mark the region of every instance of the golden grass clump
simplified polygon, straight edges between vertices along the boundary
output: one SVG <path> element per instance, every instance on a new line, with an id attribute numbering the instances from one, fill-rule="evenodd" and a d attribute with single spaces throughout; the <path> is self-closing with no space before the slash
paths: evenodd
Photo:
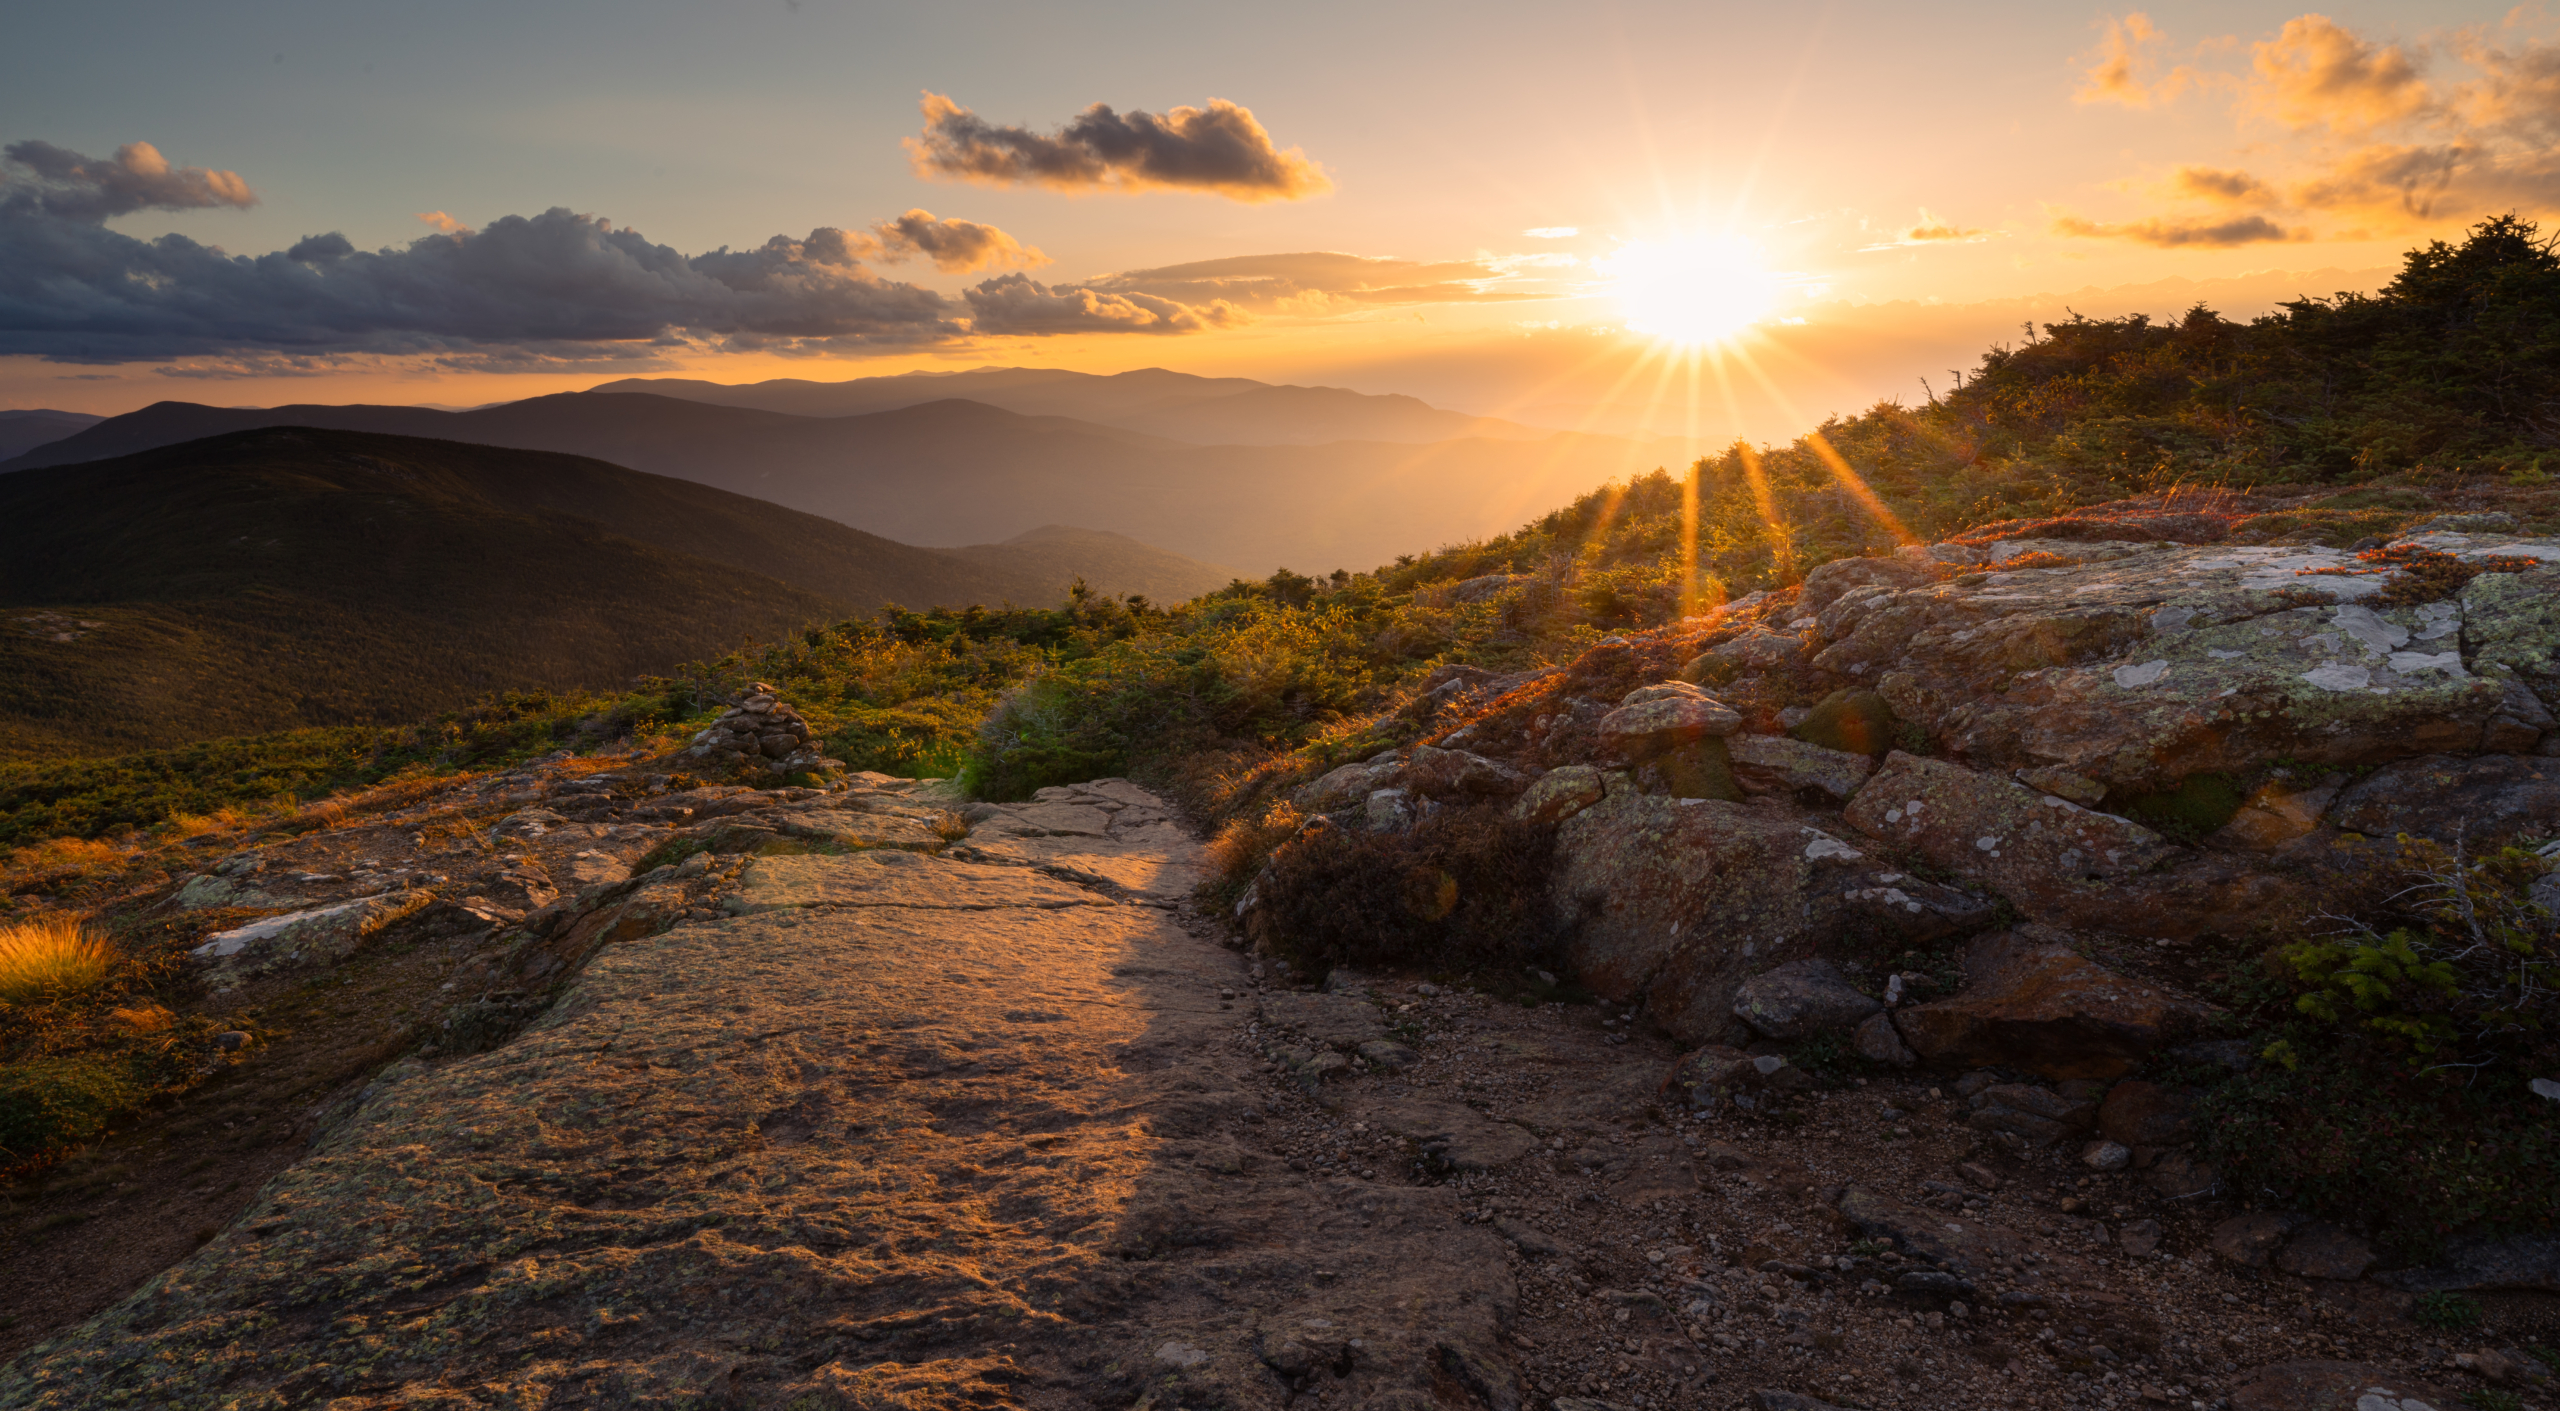
<path id="1" fill-rule="evenodd" d="M 15 1005 L 38 1003 L 82 993 L 104 984 L 116 970 L 118 958 L 111 944 L 71 917 L 40 917 L 0 927 L 0 1001 Z"/>

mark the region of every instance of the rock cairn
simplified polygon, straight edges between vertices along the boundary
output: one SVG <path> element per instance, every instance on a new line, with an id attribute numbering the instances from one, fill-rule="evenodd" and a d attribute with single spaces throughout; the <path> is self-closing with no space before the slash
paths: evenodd
<path id="1" fill-rule="evenodd" d="M 776 687 L 759 682 L 747 688 L 721 717 L 695 737 L 685 756 L 716 765 L 730 765 L 746 772 L 788 775 L 797 772 L 832 774 L 845 770 L 844 762 L 824 757 L 812 729 L 797 711 L 781 701 Z"/>

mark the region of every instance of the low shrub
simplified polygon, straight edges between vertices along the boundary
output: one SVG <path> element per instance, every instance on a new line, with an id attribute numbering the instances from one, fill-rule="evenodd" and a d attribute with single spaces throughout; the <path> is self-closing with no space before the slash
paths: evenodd
<path id="1" fill-rule="evenodd" d="M 2543 1035 L 2560 1009 L 2560 957 L 2547 933 L 2549 924 L 2525 891 L 2542 867 L 2540 858 L 2513 848 L 2479 861 L 2421 840 L 2402 841 L 2416 882 L 2396 899 L 2414 924 L 2383 931 L 2360 920 L 2341 919 L 2335 932 L 2285 946 L 2280 957 L 2304 988 L 2293 1007 L 2324 1024 L 2354 1027 L 2404 1044 L 2422 1056 Z"/>
<path id="2" fill-rule="evenodd" d="M 1509 978 L 1533 963 L 1554 966 L 1559 929 L 1551 912 L 1548 883 L 1553 827 L 1515 820 L 1499 807 L 1449 808 L 1423 819 L 1407 833 L 1372 833 L 1319 822 L 1278 847 L 1256 885 L 1258 902 L 1247 923 L 1270 948 L 1307 973 L 1318 974 L 1336 965 L 1388 965 L 1454 972 L 1491 971 Z"/>
<path id="3" fill-rule="evenodd" d="M 2482 1309 L 2475 1300 L 2458 1293 L 2436 1292 L 2419 1296 L 2413 1311 L 2414 1319 L 2424 1325 L 2441 1329 L 2459 1329 L 2477 1325 L 2482 1320 Z"/>
<path id="4" fill-rule="evenodd" d="M 142 1103 L 153 1091 L 154 1083 L 124 1053 L 107 1052 L 41 1057 L 0 1066 L 0 1170 L 24 1165 L 53 1150 L 89 1141 L 104 1132 L 112 1119 Z"/>
<path id="5" fill-rule="evenodd" d="M 2422 1252 L 2457 1231 L 2540 1232 L 2560 1226 L 2550 1193 L 2560 1187 L 2560 1123 L 2514 1070 L 2416 1070 L 2377 1044 L 2300 1035 L 2283 1040 L 2282 1058 L 2221 1082 L 2202 1097 L 2198 1110 L 2207 1148 L 2229 1189 L 2352 1225 L 2373 1226 L 2402 1251 Z"/>

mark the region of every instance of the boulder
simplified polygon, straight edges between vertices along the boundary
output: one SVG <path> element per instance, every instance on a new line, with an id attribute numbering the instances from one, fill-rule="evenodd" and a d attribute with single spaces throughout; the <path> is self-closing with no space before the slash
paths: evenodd
<path id="1" fill-rule="evenodd" d="M 2022 783 L 2043 793 L 2058 796 L 2085 807 L 2096 808 L 2104 799 L 2107 790 L 2104 785 L 2072 771 L 2055 766 L 2041 766 L 2016 770 L 2014 776 Z"/>
<path id="2" fill-rule="evenodd" d="M 2120 976 L 2075 953 L 2064 933 L 2033 924 L 1973 942 L 1964 959 L 1968 988 L 1954 997 L 1895 1011 L 1895 1023 L 1906 1044 L 1925 1062 L 1946 1067 L 2007 1067 L 2060 1079 L 2117 1077 L 2211 1013 L 2205 1007 L 2152 985 Z"/>
<path id="3" fill-rule="evenodd" d="M 2191 1199 L 2211 1194 L 2218 1188 L 2218 1174 L 2211 1165 L 2187 1152 L 2169 1151 L 2158 1155 L 2149 1167 L 2140 1172 L 2139 1179 L 2144 1186 L 2160 1197 L 2171 1200 Z"/>
<path id="4" fill-rule="evenodd" d="M 1682 666 L 1680 674 L 1684 680 L 1699 683 L 1726 681 L 1746 673 L 1759 674 L 1786 669 L 1804 658 L 1808 641 L 1802 633 L 1771 631 L 1754 627 L 1708 649 Z"/>
<path id="5" fill-rule="evenodd" d="M 1918 1060 L 1902 1041 L 1889 1016 L 1879 1013 L 1859 1024 L 1853 1034 L 1852 1045 L 1859 1056 L 1871 1062 L 1905 1068 L 1913 1066 Z"/>
<path id="6" fill-rule="evenodd" d="M 2547 710 L 2560 714 L 2560 568 L 2552 561 L 2560 555 L 2543 554 L 2544 567 L 2523 573 L 2484 573 L 2468 581 L 2461 594 L 2463 636 L 2475 670 L 2509 676 L 2530 688 Z M 2515 546 L 2508 545 L 2502 551 L 2512 554 Z"/>
<path id="7" fill-rule="evenodd" d="M 2491 849 L 2519 835 L 2546 835 L 2560 831 L 2560 760 L 2502 755 L 2470 757 L 2433 756 L 2387 764 L 2342 790 L 2328 812 L 2327 823 L 2342 830 L 2385 838 L 2411 834 L 2450 844 L 2459 838 L 2472 849 Z"/>
<path id="8" fill-rule="evenodd" d="M 1291 793 L 1291 803 L 1302 814 L 1328 813 L 1355 805 L 1377 786 L 1376 779 L 1379 772 L 1364 762 L 1341 765 Z"/>
<path id="9" fill-rule="evenodd" d="M 2309 834 L 2320 826 L 2322 818 L 2340 791 L 2341 781 L 2326 781 L 2312 786 L 2298 786 L 2290 779 L 2273 779 L 2257 788 L 2244 801 L 2239 811 L 2209 838 L 2212 845 L 2265 852 Z"/>
<path id="10" fill-rule="evenodd" d="M 1896 752 L 1850 802 L 1845 819 L 1867 835 L 1907 848 L 1936 865 L 1983 881 L 2033 918 L 2059 920 L 2121 913 L 2106 884 L 2136 876 L 2173 858 L 2177 851 L 2152 831 L 2115 815 L 2096 813 L 2060 797 L 1950 763 Z"/>
<path id="11" fill-rule="evenodd" d="M 1602 771 L 1588 765 L 1571 765 L 1552 770 L 1531 784 L 1514 806 L 1514 817 L 1533 822 L 1560 822 L 1601 799 L 1605 793 Z"/>
<path id="12" fill-rule="evenodd" d="M 2292 1232 L 2306 1223 L 2306 1217 L 2288 1213 L 2254 1211 L 2231 1217 L 2216 1225 L 2208 1239 L 2217 1257 L 2235 1266 L 2253 1269 L 2266 1269 L 2277 1250 Z"/>
<path id="13" fill-rule="evenodd" d="M 1755 1106 L 1759 1094 L 1803 1091 L 1816 1085 L 1813 1078 L 1778 1054 L 1756 1056 L 1721 1045 L 1708 1045 L 1677 1063 L 1666 1086 L 1685 1094 L 1688 1106 L 1699 1111 L 1714 1110 L 1728 1100 L 1747 1111 Z"/>
<path id="14" fill-rule="evenodd" d="M 2295 1230 L 2273 1256 L 2274 1267 L 2292 1275 L 2336 1281 L 2350 1281 L 2360 1278 L 2376 1262 L 2377 1254 L 2369 1244 L 2338 1226 L 2324 1222 L 2313 1222 Z"/>
<path id="15" fill-rule="evenodd" d="M 1881 1011 L 1882 1003 L 1852 987 L 1831 962 L 1816 957 L 1787 963 L 1742 982 L 1731 1012 L 1764 1037 L 1784 1041 L 1806 1038 L 1819 1033 L 1847 1030 Z"/>
<path id="16" fill-rule="evenodd" d="M 1895 745 L 1897 721 L 1889 702 L 1875 690 L 1843 688 L 1820 700 L 1790 731 L 1791 737 L 1819 747 L 1879 759 Z"/>
<path id="17" fill-rule="evenodd" d="M 2256 1368 L 2229 1396 L 2231 1411 L 2457 1411 L 2463 1402 L 2449 1391 L 2374 1365 L 2322 1359 L 2296 1359 Z"/>
<path id="18" fill-rule="evenodd" d="M 2148 1082 L 2135 1080 L 2118 1083 L 2110 1089 L 2098 1111 L 2099 1127 L 2108 1138 L 2133 1148 L 2155 1148 L 2183 1145 L 2193 1141 L 2196 1135 L 2192 1120 L 2192 1099 L 2186 1094 Z"/>
<path id="19" fill-rule="evenodd" d="M 1621 781 L 1601 800 L 1566 819 L 1558 829 L 1551 892 L 1571 963 L 1584 983 L 1613 1003 L 1640 999 L 1669 1032 L 1688 1043 L 1706 1043 L 1729 1025 L 1737 988 L 1749 975 L 1818 953 L 1840 958 L 1895 951 L 1989 913 L 1978 900 L 1876 867 L 1861 850 L 1827 834 L 1792 809 L 1636 794 Z"/>
<path id="20" fill-rule="evenodd" d="M 2044 1147 L 2087 1130 L 2097 1115 L 2094 1103 L 2028 1084 L 1997 1084 L 1979 1090 L 1969 1100 L 1973 1109 L 1967 1116 L 1967 1126 L 1979 1131 L 2007 1133 L 2023 1139 L 2029 1146 Z"/>
<path id="21" fill-rule="evenodd" d="M 2433 1264 L 2377 1275 L 2379 1281 L 2413 1293 L 2475 1291 L 2514 1289 L 2560 1293 L 2560 1233 L 2506 1236 L 2461 1236 L 2448 1241 Z"/>
<path id="22" fill-rule="evenodd" d="M 2466 600 L 2397 607 L 2377 602 L 2404 574 L 2381 572 L 2341 551 L 2287 547 L 2190 547 L 2019 540 L 1994 546 L 2010 558 L 2031 552 L 2075 561 L 2026 571 L 1992 570 L 1906 588 L 1855 587 L 1819 613 L 1817 667 L 1872 683 L 1897 714 L 1981 767 L 2057 765 L 2129 794 L 2168 790 L 2193 773 L 2250 773 L 2284 758 L 2324 764 L 2375 764 L 2411 755 L 2480 749 L 2503 710 L 2504 682 L 2475 673 L 2464 655 Z M 2479 539 L 2461 551 L 2560 557 L 2560 542 Z M 2547 630 L 2515 609 L 2519 640 L 2547 640 Z M 2301 605 L 2304 593 L 2325 594 L 2328 604 Z"/>
<path id="23" fill-rule="evenodd" d="M 1683 686 L 1687 694 L 1663 694 L 1632 700 L 1601 718 L 1596 728 L 1603 749 L 1623 759 L 1646 761 L 1708 737 L 1729 735 L 1741 726 L 1741 715 L 1696 688 Z M 1631 697 L 1645 697 L 1648 691 L 1660 691 L 1661 687 L 1639 689 Z"/>
<path id="24" fill-rule="evenodd" d="M 1419 797 L 1448 801 L 1503 797 L 1519 793 L 1528 784 L 1528 778 L 1509 766 L 1466 751 L 1418 745 L 1412 749 L 1404 771 L 1403 785 Z"/>
<path id="25" fill-rule="evenodd" d="M 1371 832 L 1401 832 L 1411 827 L 1417 816 L 1411 795 L 1401 787 L 1373 790 L 1362 803 L 1361 826 Z"/>
<path id="26" fill-rule="evenodd" d="M 269 917 L 213 934 L 189 952 L 203 966 L 202 979 L 209 988 L 226 989 L 252 977 L 295 965 L 336 963 L 387 928 L 426 909 L 436 901 L 431 891 L 409 890 L 366 897 Z"/>
<path id="27" fill-rule="evenodd" d="M 1997 909 L 1989 897 L 1926 881 L 1895 869 L 1826 874 L 1841 919 L 1833 925 L 1834 933 L 1845 938 L 1889 938 L 1907 945 L 1920 945 L 1985 930 L 1997 917 Z"/>
<path id="28" fill-rule="evenodd" d="M 1816 567 L 1805 575 L 1797 602 L 1798 613 L 1817 617 L 1847 592 L 1859 588 L 1903 589 L 1926 585 L 1946 576 L 1946 569 L 1927 558 L 1916 554 L 1887 557 L 1865 557 L 1836 559 Z"/>
<path id="29" fill-rule="evenodd" d="M 1816 794 L 1835 802 L 1849 799 L 1867 780 L 1875 768 L 1867 755 L 1826 748 L 1785 736 L 1736 734 L 1725 738 L 1728 757 L 1736 781 L 1746 793 Z"/>

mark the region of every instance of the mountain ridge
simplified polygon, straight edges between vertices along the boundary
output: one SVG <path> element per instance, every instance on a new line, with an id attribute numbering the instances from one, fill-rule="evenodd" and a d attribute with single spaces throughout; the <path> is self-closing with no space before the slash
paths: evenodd
<path id="1" fill-rule="evenodd" d="M 953 398 L 851 417 L 814 418 L 637 393 L 563 393 L 462 413 L 374 406 L 226 409 L 160 402 L 0 464 L 6 474 L 261 426 L 306 425 L 584 455 L 785 505 L 909 545 L 996 544 L 1042 524 L 1078 524 L 1122 534 L 1178 555 L 1258 576 L 1282 566 L 1321 570 L 1382 561 L 1411 547 L 1475 538 L 1611 480 L 1658 466 L 1655 443 L 1563 433 L 1535 441 L 1471 438 L 1418 445 L 1388 442 L 1203 447 L 1070 418 L 1032 416 Z"/>
<path id="2" fill-rule="evenodd" d="M 1247 378 L 1207 378 L 1154 367 L 1109 375 L 1036 368 L 978 368 L 946 373 L 920 372 L 828 382 L 792 378 L 731 385 L 696 379 L 620 379 L 588 390 L 606 394 L 647 394 L 808 416 L 856 415 L 957 396 L 1025 415 L 1056 415 L 1209 445 L 1314 445 L 1343 440 L 1372 440 L 1421 444 L 1458 438 L 1543 439 L 1554 430 L 1440 409 L 1404 394 L 1368 394 L 1337 387 L 1266 383 Z"/>
<path id="3" fill-rule="evenodd" d="M 1091 531 L 1059 530 L 1048 543 L 956 554 L 892 542 L 822 518 L 694 482 L 559 454 L 306 427 L 258 428 L 112 459 L 0 476 L 0 750 L 0 754 L 90 752 L 265 730 L 416 717 L 500 688 L 599 689 L 876 608 L 1055 603 L 1083 564 L 1136 560 L 1149 575 L 1131 587 L 1186 598 L 1230 575 L 1129 542 L 1097 543 Z M 1107 591 L 1120 587 L 1100 568 L 1086 575 Z"/>

